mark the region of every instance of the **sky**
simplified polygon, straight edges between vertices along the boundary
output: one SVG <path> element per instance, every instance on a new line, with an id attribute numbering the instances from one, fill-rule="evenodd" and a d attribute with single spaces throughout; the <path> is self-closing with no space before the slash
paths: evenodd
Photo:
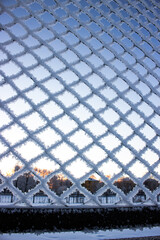
<path id="1" fill-rule="evenodd" d="M 24 167 L 26 163 L 30 163 L 29 167 L 45 169 L 53 171 L 57 174 L 65 170 L 69 177 L 81 179 L 87 173 L 86 177 L 98 173 L 111 177 L 124 175 L 123 169 L 128 170 L 137 178 L 142 178 L 149 170 L 148 166 L 152 165 L 156 174 L 160 174 L 160 165 L 158 165 L 160 144 L 160 119 L 159 115 L 160 105 L 160 88 L 159 84 L 160 68 L 160 57 L 158 51 L 160 47 L 159 35 L 160 21 L 158 14 L 158 8 L 137 1 L 134 7 L 131 3 L 129 11 L 125 11 L 120 0 L 106 2 L 94 1 L 59 1 L 43 0 L 28 3 L 24 2 L 18 5 L 16 0 L 2 0 L 0 4 L 0 22 L 3 27 L 0 31 L 0 166 L 1 174 L 8 177 L 13 174 L 13 170 L 16 165 Z M 138 8 L 140 13 L 137 19 L 134 14 Z M 144 8 L 151 9 L 143 16 Z M 129 21 L 123 19 L 128 16 Z M 121 168 L 118 163 L 122 164 Z"/>

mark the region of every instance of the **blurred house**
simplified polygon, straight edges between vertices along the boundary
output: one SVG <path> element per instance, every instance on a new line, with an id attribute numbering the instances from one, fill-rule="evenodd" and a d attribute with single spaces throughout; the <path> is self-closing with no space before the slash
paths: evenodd
<path id="1" fill-rule="evenodd" d="M 44 194 L 44 192 L 40 190 L 40 191 L 33 196 L 33 204 L 46 204 L 50 203 L 50 200 L 46 194 Z"/>
<path id="2" fill-rule="evenodd" d="M 109 189 L 105 192 L 100 196 L 99 195 L 99 199 L 100 203 L 105 204 L 112 204 L 116 203 L 121 199 L 116 195 L 117 194 L 113 192 Z"/>
<path id="3" fill-rule="evenodd" d="M 0 203 L 12 203 L 13 202 L 15 198 L 12 193 L 12 191 L 11 193 L 8 189 L 4 189 L 1 193 L 0 191 Z"/>
<path id="4" fill-rule="evenodd" d="M 146 200 L 146 196 L 144 192 L 142 190 L 138 190 L 140 191 L 133 197 L 133 202 L 136 203 L 141 203 L 145 201 Z"/>
<path id="5" fill-rule="evenodd" d="M 66 202 L 70 204 L 84 204 L 85 195 L 84 197 L 83 193 L 82 195 L 77 189 L 76 192 L 75 192 L 70 195 L 68 195 L 70 196 L 66 198 Z"/>

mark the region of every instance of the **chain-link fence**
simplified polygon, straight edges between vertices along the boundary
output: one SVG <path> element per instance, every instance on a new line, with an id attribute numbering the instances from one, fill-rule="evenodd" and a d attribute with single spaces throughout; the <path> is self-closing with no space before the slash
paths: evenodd
<path id="1" fill-rule="evenodd" d="M 160 54 L 160 4 L 159 0 L 56 0 L 0 0 L 0 141 L 0 205 L 5 206 L 43 206 L 51 207 L 80 206 L 84 207 L 97 206 L 122 206 L 155 205 L 160 204 L 160 166 L 159 159 L 160 139 L 159 135 L 160 127 L 160 119 L 159 115 L 160 105 Z"/>

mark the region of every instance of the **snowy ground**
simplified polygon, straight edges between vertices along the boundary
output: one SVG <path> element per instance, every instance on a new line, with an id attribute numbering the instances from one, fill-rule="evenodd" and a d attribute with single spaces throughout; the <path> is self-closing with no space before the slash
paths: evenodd
<path id="1" fill-rule="evenodd" d="M 0 240 L 50 240 L 54 239 L 59 240 L 93 240 L 112 239 L 126 238 L 135 237 L 156 236 L 160 236 L 160 227 L 152 227 L 154 228 L 150 228 L 136 229 L 135 230 L 131 229 L 117 230 L 118 229 L 111 230 L 92 232 L 86 232 L 86 233 L 82 231 L 72 232 L 49 233 L 43 233 L 38 235 L 34 233 L 29 233 L 21 234 L 17 233 L 13 234 L 0 234 Z"/>

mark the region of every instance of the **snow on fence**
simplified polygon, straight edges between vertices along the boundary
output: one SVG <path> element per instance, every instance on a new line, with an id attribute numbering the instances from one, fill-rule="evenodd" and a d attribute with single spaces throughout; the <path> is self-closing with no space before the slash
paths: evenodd
<path id="1" fill-rule="evenodd" d="M 0 7 L 0 206 L 4 203 L 9 206 L 32 206 L 39 204 L 51 207 L 69 207 L 77 204 L 83 207 L 155 205 L 160 205 L 160 165 L 159 161 L 160 149 L 160 119 L 159 115 L 160 107 L 160 88 L 159 84 L 160 76 L 160 0 L 76 0 L 72 1 L 66 0 L 0 0 Z M 8 190 L 10 195 L 5 194 Z"/>

